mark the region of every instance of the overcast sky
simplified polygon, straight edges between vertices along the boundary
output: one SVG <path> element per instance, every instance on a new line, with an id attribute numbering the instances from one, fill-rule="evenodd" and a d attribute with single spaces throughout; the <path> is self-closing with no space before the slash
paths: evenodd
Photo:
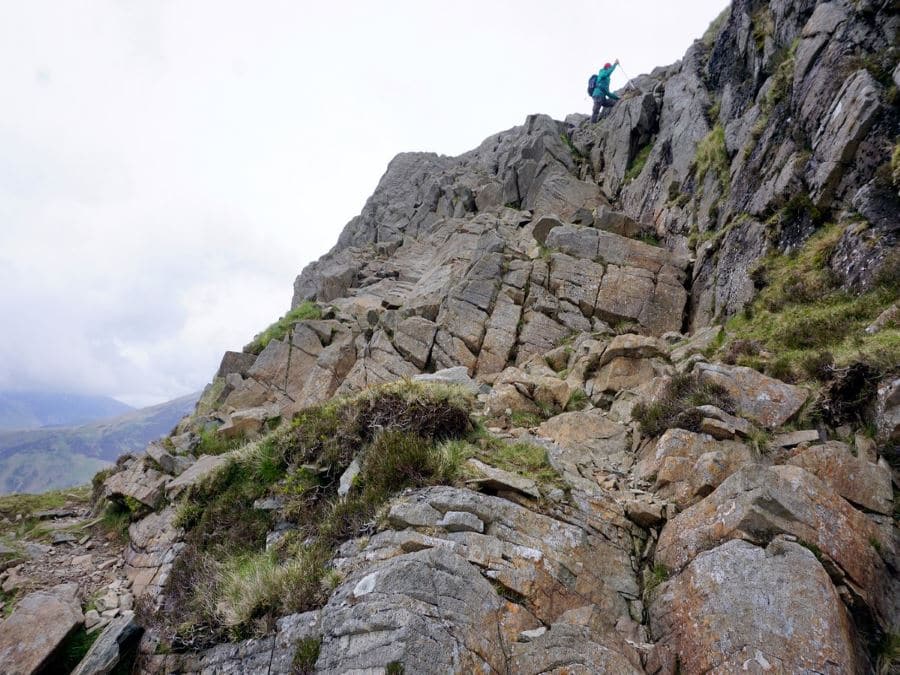
<path id="1" fill-rule="evenodd" d="M 670 1 L 463 0 L 437 3 L 424 0 L 359 1 L 115 0 L 0 0 L 0 377 L 0 387 L 107 394 L 133 405 L 147 405 L 197 390 L 210 380 L 224 349 L 237 349 L 289 308 L 293 278 L 305 264 L 331 248 L 345 222 L 358 213 L 394 154 L 412 149 L 459 155 L 491 134 L 523 122 L 526 114 L 544 112 L 561 119 L 569 113 L 591 111 L 584 91 L 589 73 L 618 57 L 629 77 L 675 61 L 728 3 L 723 0 Z M 621 70 L 613 79 L 614 88 L 626 83 Z"/>

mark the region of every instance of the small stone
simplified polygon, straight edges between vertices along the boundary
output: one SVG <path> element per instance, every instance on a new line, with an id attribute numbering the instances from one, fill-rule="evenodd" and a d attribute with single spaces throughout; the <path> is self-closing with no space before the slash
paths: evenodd
<path id="1" fill-rule="evenodd" d="M 72 558 L 72 565 L 78 567 L 88 567 L 92 564 L 93 556 L 90 554 L 84 554 L 86 555 L 76 556 Z"/>
<path id="2" fill-rule="evenodd" d="M 345 471 L 340 478 L 338 490 L 338 495 L 342 497 L 346 496 L 352 487 L 355 479 L 359 474 L 361 470 L 361 466 L 358 460 L 354 459 Z"/>
<path id="3" fill-rule="evenodd" d="M 520 642 L 529 642 L 538 638 L 545 634 L 547 632 L 547 628 L 543 626 L 537 628 L 529 630 L 522 631 L 519 633 L 518 640 Z"/>
<path id="4" fill-rule="evenodd" d="M 97 599 L 95 603 L 96 607 L 102 612 L 105 610 L 110 610 L 119 607 L 119 598 L 117 593 L 113 591 L 109 591 L 104 595 Z"/>
<path id="5" fill-rule="evenodd" d="M 51 547 L 33 542 L 28 542 L 24 545 L 24 549 L 27 556 L 33 559 L 37 559 L 51 551 Z"/>
<path id="6" fill-rule="evenodd" d="M 273 496 L 266 498 L 258 499 L 254 502 L 253 507 L 255 509 L 265 511 L 275 511 L 284 507 L 284 500 L 277 496 Z"/>
<path id="7" fill-rule="evenodd" d="M 736 431 L 734 427 L 727 423 L 717 419 L 705 417 L 701 419 L 700 427 L 700 431 L 709 435 L 718 440 L 727 440 L 735 437 Z"/>
<path id="8" fill-rule="evenodd" d="M 854 440 L 854 444 L 860 457 L 865 458 L 868 462 L 875 463 L 878 461 L 878 457 L 874 440 L 867 436 L 857 433 Z"/>
<path id="9" fill-rule="evenodd" d="M 814 430 L 802 430 L 784 434 L 780 434 L 773 437 L 769 445 L 776 448 L 785 447 L 791 447 L 799 445 L 803 443 L 809 443 L 818 442 L 820 439 L 818 431 Z"/>
<path id="10" fill-rule="evenodd" d="M 664 506 L 660 504 L 639 499 L 629 501 L 625 503 L 625 512 L 629 519 L 641 527 L 647 528 L 657 526 L 665 521 L 664 510 Z"/>
<path id="11" fill-rule="evenodd" d="M 449 532 L 461 532 L 468 531 L 482 533 L 484 530 L 484 523 L 474 514 L 468 512 L 454 511 L 448 511 L 437 525 L 444 528 Z"/>
<path id="12" fill-rule="evenodd" d="M 134 603 L 134 596 L 130 593 L 124 593 L 119 599 L 119 610 L 129 610 L 133 609 Z"/>
<path id="13" fill-rule="evenodd" d="M 57 545 L 67 543 L 73 543 L 77 541 L 76 537 L 70 533 L 66 532 L 54 532 L 51 538 L 51 544 Z"/>
<path id="14" fill-rule="evenodd" d="M 107 619 L 112 619 L 119 615 L 119 608 L 112 608 L 114 609 L 109 609 L 102 612 L 101 616 Z"/>
<path id="15" fill-rule="evenodd" d="M 90 629 L 96 625 L 100 622 L 100 615 L 97 610 L 93 609 L 85 612 L 84 617 L 84 624 L 86 629 Z"/>

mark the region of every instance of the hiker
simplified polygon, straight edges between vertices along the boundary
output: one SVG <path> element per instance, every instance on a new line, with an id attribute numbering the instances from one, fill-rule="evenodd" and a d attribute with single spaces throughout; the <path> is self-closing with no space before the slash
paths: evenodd
<path id="1" fill-rule="evenodd" d="M 617 95 L 609 91 L 610 81 L 611 74 L 619 64 L 619 60 L 617 58 L 614 64 L 606 63 L 602 69 L 594 76 L 592 76 L 593 86 L 590 92 L 594 102 L 591 123 L 596 123 L 599 119 L 602 108 L 607 107 L 612 107 L 619 98 Z"/>

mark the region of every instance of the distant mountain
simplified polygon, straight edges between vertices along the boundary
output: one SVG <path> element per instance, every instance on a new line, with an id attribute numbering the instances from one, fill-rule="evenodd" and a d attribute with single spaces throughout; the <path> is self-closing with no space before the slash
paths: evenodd
<path id="1" fill-rule="evenodd" d="M 88 482 L 95 472 L 110 464 L 121 454 L 143 450 L 147 443 L 170 432 L 183 416 L 192 412 L 199 397 L 198 393 L 139 410 L 131 410 L 119 416 L 78 426 L 47 428 L 0 432 L 0 494 L 15 492 L 39 492 L 51 489 L 68 487 Z"/>
<path id="2" fill-rule="evenodd" d="M 15 430 L 32 429 L 49 426 L 74 426 L 112 417 L 134 410 L 134 408 L 109 397 L 66 393 L 35 391 L 0 391 L 0 430 Z"/>

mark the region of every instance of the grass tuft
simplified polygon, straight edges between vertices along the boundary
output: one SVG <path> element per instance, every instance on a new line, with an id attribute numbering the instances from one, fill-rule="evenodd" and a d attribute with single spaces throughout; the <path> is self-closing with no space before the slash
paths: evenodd
<path id="1" fill-rule="evenodd" d="M 637 151 L 624 176 L 624 183 L 629 183 L 638 177 L 641 173 L 646 163 L 653 148 L 656 139 L 653 137 L 643 146 Z"/>
<path id="2" fill-rule="evenodd" d="M 144 618 L 175 650 L 198 649 L 225 639 L 242 639 L 270 630 L 277 616 L 317 608 L 342 578 L 328 566 L 335 550 L 345 540 L 374 530 L 378 512 L 391 497 L 403 488 L 450 483 L 459 475 L 462 454 L 450 452 L 444 441 L 461 438 L 473 429 L 469 417 L 473 396 L 456 386 L 401 381 L 304 410 L 289 424 L 237 450 L 222 469 L 191 491 L 178 506 L 177 524 L 185 529 L 185 549 L 178 558 L 167 583 L 164 607 Z M 252 508 L 256 499 L 276 495 L 284 504 L 278 515 L 294 529 L 266 551 L 266 536 L 274 524 L 273 514 Z M 336 495 L 340 477 L 355 457 L 362 467 L 347 496 Z"/>
<path id="3" fill-rule="evenodd" d="M 708 172 L 713 172 L 724 192 L 729 184 L 729 161 L 725 142 L 724 127 L 718 122 L 707 135 L 698 144 L 694 162 L 697 184 L 702 184 Z"/>
<path id="4" fill-rule="evenodd" d="M 670 428 L 680 428 L 690 431 L 698 432 L 700 428 L 701 415 L 695 408 L 704 405 L 713 405 L 731 414 L 735 413 L 735 404 L 725 389 L 719 385 L 703 381 L 696 374 L 675 374 L 656 401 L 649 403 L 640 400 L 634 407 L 632 415 L 639 422 L 641 433 L 645 436 L 654 437 L 660 435 Z"/>
<path id="5" fill-rule="evenodd" d="M 259 355 L 273 339 L 280 340 L 284 338 L 295 323 L 304 320 L 316 320 L 321 318 L 322 312 L 318 305 L 310 301 L 305 301 L 272 324 L 263 331 L 255 336 L 251 343 L 244 347 L 245 352 Z"/>

